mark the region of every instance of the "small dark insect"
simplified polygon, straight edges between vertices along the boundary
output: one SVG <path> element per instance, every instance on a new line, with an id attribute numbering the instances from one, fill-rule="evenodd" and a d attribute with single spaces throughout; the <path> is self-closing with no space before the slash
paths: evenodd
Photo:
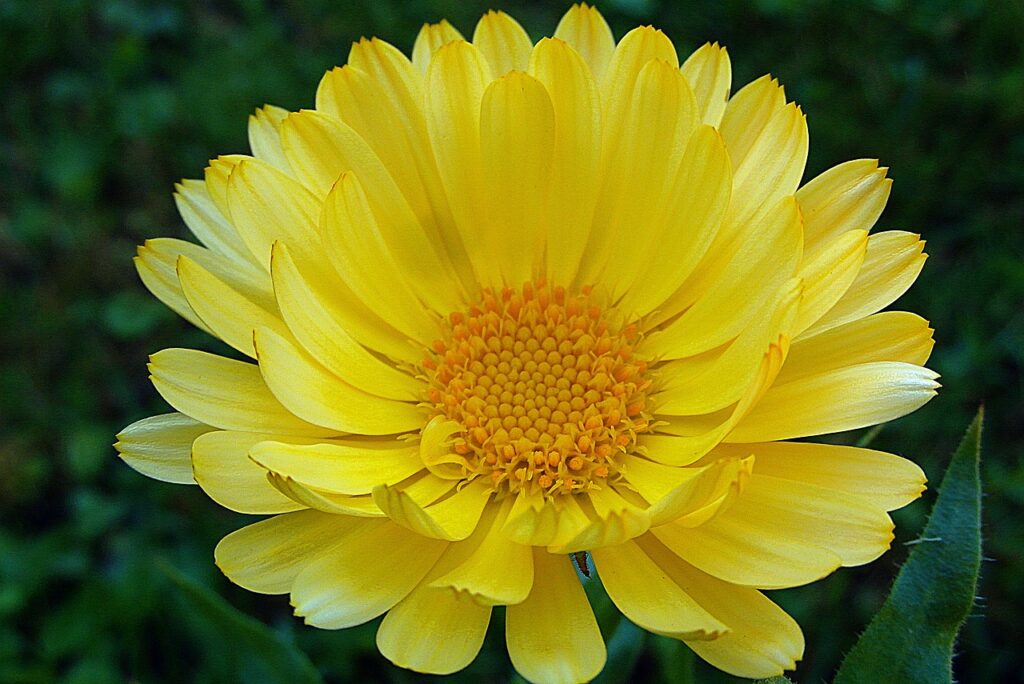
<path id="1" fill-rule="evenodd" d="M 588 563 L 588 553 L 585 551 L 571 553 L 571 556 L 579 570 L 586 578 L 590 578 L 590 571 Z"/>

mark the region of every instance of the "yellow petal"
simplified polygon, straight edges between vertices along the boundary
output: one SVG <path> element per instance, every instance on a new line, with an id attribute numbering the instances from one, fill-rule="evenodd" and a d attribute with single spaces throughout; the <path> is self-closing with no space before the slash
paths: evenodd
<path id="1" fill-rule="evenodd" d="M 638 226 L 653 226 L 652 242 L 660 242 L 659 227 L 672 202 L 673 187 L 689 140 L 697 121 L 696 105 L 688 84 L 674 63 L 661 59 L 646 62 L 630 82 L 633 96 L 622 101 L 620 107 L 608 111 L 603 148 L 604 178 L 592 230 L 590 252 L 581 272 L 582 282 L 599 282 L 610 289 L 613 301 L 618 300 L 645 269 L 648 252 L 643 249 L 621 249 L 621 240 Z M 598 276 L 603 265 L 605 274 Z"/>
<path id="2" fill-rule="evenodd" d="M 728 627 L 705 610 L 684 591 L 632 540 L 617 546 L 592 550 L 591 554 L 604 587 L 615 604 L 629 620 L 649 631 L 678 638 L 697 639 L 714 639 L 727 631 Z"/>
<path id="3" fill-rule="evenodd" d="M 267 387 L 256 365 L 241 362 L 194 350 L 182 349 L 166 349 L 151 356 L 149 366 L 152 382 L 163 398 L 176 409 L 197 420 L 225 430 L 307 436 L 328 436 L 333 432 L 306 422 L 298 418 L 281 405 Z"/>
<path id="4" fill-rule="evenodd" d="M 729 99 L 731 84 L 731 64 L 727 50 L 716 42 L 704 44 L 686 59 L 681 69 L 695 95 L 700 114 L 700 120 L 705 124 L 718 127 Z"/>
<path id="5" fill-rule="evenodd" d="M 117 435 L 117 442 L 114 446 L 122 460 L 135 470 L 154 479 L 177 484 L 196 484 L 192 472 L 191 453 L 192 445 L 196 438 L 214 429 L 178 412 L 153 416 L 137 421 L 126 427 Z"/>
<path id="6" fill-rule="evenodd" d="M 189 305 L 216 336 L 234 348 L 254 359 L 253 330 L 257 327 L 268 327 L 283 336 L 290 336 L 288 329 L 277 313 L 276 308 L 269 310 L 247 298 L 189 258 L 181 255 L 177 264 L 177 272 L 182 291 Z"/>
<path id="7" fill-rule="evenodd" d="M 384 441 L 349 440 L 304 444 L 291 444 L 279 441 L 264 441 L 248 451 L 250 458 L 260 467 L 314 488 L 349 495 L 369 494 L 377 485 L 398 483 L 422 470 L 423 465 L 419 458 L 418 446 L 390 440 Z"/>
<path id="8" fill-rule="evenodd" d="M 466 545 L 463 560 L 430 582 L 430 586 L 436 588 L 447 588 L 470 595 L 475 602 L 485 605 L 510 605 L 520 603 L 526 599 L 533 584 L 533 559 L 531 547 L 510 542 L 501 531 L 511 505 L 511 498 L 506 498 L 504 505 L 492 505 L 493 514 L 489 516 L 486 512 L 483 519 L 471 537 L 453 546 Z"/>
<path id="9" fill-rule="evenodd" d="M 543 83 L 523 72 L 515 71 L 495 80 L 484 92 L 480 116 L 480 143 L 485 196 L 490 199 L 488 230 L 478 232 L 479 251 L 488 256 L 494 272 L 502 277 L 504 283 L 516 285 L 536 279 L 543 250 L 542 238 L 548 229 L 546 220 L 552 169 L 552 154 L 555 138 L 555 120 L 552 102 Z"/>
<path id="10" fill-rule="evenodd" d="M 723 272 L 692 307 L 657 334 L 652 334 L 645 345 L 645 350 L 655 354 L 671 351 L 674 357 L 691 356 L 716 347 L 735 337 L 764 306 L 795 273 L 801 256 L 802 240 L 802 224 L 795 200 L 786 197 L 769 213 L 758 227 L 758 233 L 742 240 L 737 253 Z"/>
<path id="11" fill-rule="evenodd" d="M 545 238 L 547 275 L 556 283 L 566 286 L 572 283 L 587 244 L 598 191 L 601 151 L 601 110 L 596 84 L 581 56 L 566 43 L 556 39 L 542 39 L 535 47 L 531 56 L 529 71 L 546 88 L 554 110 L 555 134 L 550 182 L 549 219 Z"/>
<path id="12" fill-rule="evenodd" d="M 648 510 L 653 527 L 680 518 L 680 524 L 691 526 L 702 524 L 726 508 L 743 491 L 753 469 L 754 459 L 748 455 L 737 450 L 727 458 L 723 457 L 704 466 L 685 468 L 670 467 L 636 456 L 623 457 L 623 464 L 629 484 L 652 505 Z"/>
<path id="13" fill-rule="evenodd" d="M 369 495 L 350 496 L 311 487 L 271 470 L 264 470 L 266 480 L 278 491 L 289 499 L 304 507 L 335 515 L 368 518 L 384 518 L 384 514 Z"/>
<path id="14" fill-rule="evenodd" d="M 420 398 L 423 390 L 422 382 L 368 351 L 344 325 L 353 319 L 349 312 L 338 313 L 335 297 L 325 296 L 302 276 L 283 243 L 275 243 L 272 261 L 272 276 L 281 313 L 291 332 L 304 348 L 330 371 L 357 388 L 374 395 L 397 400 L 414 400 Z M 366 326 L 375 331 L 383 327 L 383 323 L 374 326 L 371 319 Z M 404 352 L 406 344 L 398 344 Z"/>
<path id="15" fill-rule="evenodd" d="M 643 251 L 638 243 L 630 247 L 644 254 L 643 268 L 626 291 L 618 306 L 625 311 L 645 315 L 659 308 L 671 294 L 679 288 L 705 254 L 717 232 L 728 208 L 732 182 L 730 161 L 721 136 L 710 126 L 701 126 L 691 135 L 673 183 L 668 191 L 669 200 L 651 227 L 650 249 Z"/>
<path id="16" fill-rule="evenodd" d="M 395 522 L 421 535 L 449 541 L 463 540 L 470 536 L 476 528 L 481 516 L 493 493 L 491 486 L 479 479 L 463 487 L 447 498 L 427 506 L 420 505 L 403 488 L 380 486 L 373 490 L 374 502 Z"/>
<path id="17" fill-rule="evenodd" d="M 523 603 L 506 608 L 506 639 L 509 655 L 516 671 L 526 679 L 554 684 L 575 684 L 595 678 L 604 666 L 606 655 L 604 643 L 585 593 L 567 556 L 551 554 L 540 548 L 534 550 L 535 579 L 531 593 Z"/>
<path id="18" fill-rule="evenodd" d="M 451 674 L 469 665 L 480 651 L 491 615 L 491 607 L 479 604 L 467 595 L 421 585 L 388 612 L 378 629 L 376 643 L 381 653 L 397 666 L 423 673 L 442 675 Z"/>
<path id="19" fill-rule="evenodd" d="M 862 498 L 800 482 L 757 474 L 756 469 L 742 494 L 727 510 L 704 525 L 689 528 L 673 523 L 652 529 L 654 535 L 680 557 L 704 571 L 728 582 L 761 588 L 782 588 L 800 585 L 823 577 L 841 565 L 852 566 L 870 562 L 886 551 L 891 543 L 893 524 L 881 506 L 871 506 Z"/>
<path id="20" fill-rule="evenodd" d="M 727 632 L 712 640 L 686 640 L 687 645 L 701 657 L 716 667 L 739 677 L 764 678 L 781 674 L 784 669 L 793 669 L 803 655 L 804 640 L 798 624 L 776 605 L 756 590 L 729 584 L 703 572 L 681 560 L 648 535 L 639 541 L 644 550 L 666 575 L 701 606 L 728 628 Z"/>
<path id="21" fill-rule="evenodd" d="M 830 370 L 772 386 L 760 401 L 729 434 L 726 442 L 750 442 L 771 441 L 846 431 L 889 421 L 914 411 L 935 396 L 938 386 L 936 373 L 926 368 L 899 362 L 871 362 Z"/>
<path id="22" fill-rule="evenodd" d="M 594 512 L 590 523 L 567 541 L 557 540 L 550 544 L 548 550 L 554 553 L 572 553 L 620 544 L 645 532 L 650 528 L 651 520 L 649 512 L 635 503 L 618 491 L 610 487 L 595 489 L 587 493 L 587 502 Z"/>
<path id="23" fill-rule="evenodd" d="M 803 290 L 802 280 L 793 278 L 780 292 L 778 301 L 771 304 L 774 308 L 755 321 L 727 346 L 695 356 L 665 363 L 660 368 L 662 386 L 652 398 L 659 414 L 682 415 L 706 414 L 722 409 L 739 400 L 756 377 L 767 348 L 781 336 L 789 333 L 797 316 Z M 674 355 L 669 352 L 663 355 L 670 358 Z"/>
<path id="24" fill-rule="evenodd" d="M 291 601 L 297 615 L 305 618 L 307 624 L 326 629 L 340 629 L 364 623 L 382 614 L 408 595 L 426 574 L 444 551 L 449 543 L 417 535 L 389 521 L 382 524 L 365 525 L 344 538 L 344 542 L 325 550 L 305 565 L 295 578 L 291 593 Z"/>
<path id="25" fill-rule="evenodd" d="M 316 261 L 320 240 L 317 226 L 319 203 L 315 196 L 298 182 L 268 163 L 252 159 L 239 163 L 231 173 L 228 184 L 228 201 L 232 221 L 258 262 L 269 272 L 272 245 L 280 239 L 297 253 L 312 261 Z"/>
<path id="26" fill-rule="evenodd" d="M 208 496 L 219 504 L 233 511 L 248 514 L 273 514 L 298 510 L 306 507 L 284 495 L 267 481 L 266 471 L 251 460 L 249 454 L 253 447 L 263 441 L 287 439 L 279 435 L 229 431 L 214 431 L 196 440 L 192 450 L 192 464 L 196 480 Z M 316 440 L 292 438 L 301 443 L 311 443 Z"/>
<path id="27" fill-rule="evenodd" d="M 576 537 L 588 528 L 593 522 L 591 517 L 583 511 L 576 497 L 558 497 L 546 500 L 539 492 L 522 490 L 515 498 L 507 519 L 502 527 L 502 533 L 512 542 L 529 546 L 563 545 Z"/>
<path id="28" fill-rule="evenodd" d="M 786 107 L 785 91 L 771 75 L 765 75 L 744 86 L 729 100 L 719 128 L 726 141 L 734 166 L 740 164 L 748 155 L 772 118 Z"/>
<path id="29" fill-rule="evenodd" d="M 863 263 L 868 242 L 867 232 L 860 230 L 852 230 L 832 240 L 828 246 L 819 250 L 813 258 L 805 260 L 797 274 L 805 281 L 804 294 L 799 313 L 793 332 L 794 337 L 812 325 L 839 300 L 848 289 L 856 277 Z"/>
<path id="30" fill-rule="evenodd" d="M 443 247 L 439 252 L 447 267 L 457 271 L 463 286 L 474 293 L 472 271 L 453 220 L 430 145 L 423 108 L 422 77 L 399 50 L 385 42 L 375 38 L 354 43 L 350 52 L 348 66 L 329 71 L 321 81 L 316 97 L 317 109 L 344 122 L 361 136 L 380 159 L 404 196 L 430 242 Z"/>
<path id="31" fill-rule="evenodd" d="M 442 301 L 450 298 L 453 307 L 458 300 L 449 280 L 437 273 L 417 281 L 416 276 L 403 269 L 404 258 L 397 258 L 388 239 L 390 230 L 374 216 L 362 183 L 354 175 L 346 173 L 338 181 L 325 200 L 321 220 L 321 228 L 327 255 L 340 278 L 359 296 L 360 300 L 391 325 L 425 347 L 439 336 L 438 317 L 426 310 L 419 297 L 429 300 L 424 291 L 431 289 L 449 294 L 433 296 L 435 312 L 442 314 L 455 309 Z"/>
<path id="32" fill-rule="evenodd" d="M 381 354 L 413 364 L 423 360 L 423 350 L 409 340 L 360 302 L 354 293 L 333 273 L 320 268 L 315 264 L 298 264 L 286 245 L 276 242 L 272 254 L 272 271 L 276 293 L 282 313 L 293 332 L 307 350 L 333 371 L 335 359 L 346 364 L 342 377 L 365 391 L 391 398 L 402 398 L 402 390 L 413 391 L 407 382 L 395 377 L 398 372 L 387 362 L 374 358 L 370 362 L 356 347 L 356 343 Z M 346 340 L 349 335 L 355 342 Z"/>
<path id="33" fill-rule="evenodd" d="M 790 353 L 777 379 L 777 384 L 785 384 L 809 375 L 856 364 L 886 361 L 895 361 L 922 366 L 929 357 L 934 344 L 933 331 L 926 320 L 913 313 L 893 311 L 874 314 L 831 329 L 818 335 L 800 338 L 792 345 Z"/>
<path id="34" fill-rule="evenodd" d="M 215 563 L 232 582 L 254 592 L 266 594 L 284 594 L 290 591 L 294 579 L 308 562 L 322 553 L 326 549 L 337 545 L 347 536 L 366 526 L 373 526 L 381 524 L 343 516 L 328 515 L 317 511 L 307 510 L 277 516 L 246 526 L 227 535 L 218 544 L 214 552 Z"/>
<path id="35" fill-rule="evenodd" d="M 286 173 L 290 172 L 291 168 L 283 150 L 280 134 L 281 124 L 288 115 L 288 110 L 269 105 L 265 105 L 249 117 L 248 134 L 251 149 L 254 157 L 261 159 L 272 164 Z"/>
<path id="36" fill-rule="evenodd" d="M 313 423 L 337 431 L 379 435 L 404 432 L 418 428 L 424 421 L 423 411 L 413 404 L 386 399 L 362 392 L 331 373 L 305 352 L 286 339 L 266 328 L 258 328 L 254 337 L 260 370 L 271 392 L 290 410 Z"/>
<path id="37" fill-rule="evenodd" d="M 502 76 L 513 70 L 526 71 L 533 45 L 528 35 L 519 23 L 505 12 L 492 10 L 487 12 L 480 20 L 476 26 L 472 41 L 488 61 L 493 74 L 497 77 Z"/>
<path id="38" fill-rule="evenodd" d="M 923 252 L 924 244 L 918 235 L 900 231 L 888 231 L 870 236 L 864 261 L 859 273 L 838 303 L 818 320 L 805 334 L 810 336 L 877 312 L 890 304 L 903 294 L 917 278 L 927 257 Z"/>
<path id="39" fill-rule="evenodd" d="M 191 232 L 210 250 L 233 261 L 251 268 L 255 264 L 252 255 L 233 226 L 213 201 L 204 181 L 186 179 L 175 185 L 174 199 L 179 212 Z"/>
<path id="40" fill-rule="evenodd" d="M 183 294 L 173 266 L 168 269 L 163 259 L 158 256 L 147 246 L 143 245 L 138 248 L 138 254 L 133 260 L 139 276 L 145 286 L 157 299 L 183 318 L 208 334 L 213 335 L 213 333 L 191 308 Z"/>
<path id="41" fill-rule="evenodd" d="M 757 474 L 801 482 L 865 499 L 868 505 L 893 510 L 904 506 L 918 498 L 925 489 L 926 478 L 920 467 L 908 460 L 888 453 L 848 446 L 821 444 L 806 442 L 773 442 L 749 444 L 723 444 L 715 448 L 707 458 L 737 457 L 741 454 L 755 454 Z"/>
<path id="42" fill-rule="evenodd" d="M 438 51 L 427 74 L 425 108 L 430 142 L 462 243 L 465 247 L 477 278 L 482 284 L 495 284 L 493 269 L 487 259 L 473 247 L 479 237 L 481 226 L 487 225 L 486 200 L 483 187 L 480 141 L 480 106 L 485 88 L 491 80 L 490 68 L 480 50 L 462 40 L 448 43 Z"/>
<path id="43" fill-rule="evenodd" d="M 460 423 L 446 419 L 442 414 L 433 417 L 421 431 L 420 435 L 419 454 L 422 463 L 431 473 L 440 478 L 458 481 L 465 479 L 470 472 L 469 465 L 465 458 L 453 452 L 451 436 L 462 432 L 464 428 Z"/>
<path id="44" fill-rule="evenodd" d="M 879 168 L 877 160 L 861 159 L 840 164 L 824 172 L 807 183 L 797 191 L 796 196 L 805 220 L 805 239 L 807 251 L 812 254 L 829 244 L 831 240 L 850 230 L 870 231 L 885 207 L 891 189 L 892 181 L 886 177 L 887 168 Z"/>
<path id="45" fill-rule="evenodd" d="M 426 73 L 431 62 L 433 55 L 442 47 L 455 40 L 463 40 L 462 34 L 443 18 L 439 23 L 423 25 L 415 41 L 412 56 L 413 63 L 420 72 Z"/>
<path id="46" fill-rule="evenodd" d="M 222 215 L 230 220 L 231 216 L 228 200 L 228 185 L 231 173 L 238 164 L 245 160 L 250 160 L 254 158 L 247 155 L 222 155 L 210 161 L 204 172 L 204 181 L 208 193 L 212 201 Z"/>
<path id="47" fill-rule="evenodd" d="M 603 78 L 615 48 L 615 40 L 607 23 L 597 8 L 581 3 L 572 6 L 561 19 L 553 36 L 564 41 L 582 56 L 595 80 L 599 81 Z"/>
<path id="48" fill-rule="evenodd" d="M 634 91 L 634 84 L 641 70 L 652 60 L 661 60 L 675 67 L 679 67 L 678 56 L 672 41 L 660 30 L 647 25 L 631 29 L 616 45 L 603 78 L 598 82 L 601 84 L 602 98 L 609 121 L 624 121 L 624 116 L 616 113 L 627 110 Z M 616 136 L 622 131 L 616 130 L 611 135 Z"/>

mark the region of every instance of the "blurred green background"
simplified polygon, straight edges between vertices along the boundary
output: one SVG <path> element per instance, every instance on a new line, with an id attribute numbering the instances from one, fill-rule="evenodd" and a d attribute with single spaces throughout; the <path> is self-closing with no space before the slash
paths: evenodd
<path id="1" fill-rule="evenodd" d="M 374 624 L 345 632 L 314 631 L 291 617 L 286 598 L 255 596 L 228 584 L 211 562 L 218 537 L 246 522 L 212 503 L 198 489 L 163 484 L 139 476 L 117 460 L 111 447 L 114 433 L 132 420 L 166 410 L 146 379 L 146 355 L 169 345 L 220 349 L 156 302 L 138 282 L 132 263 L 135 245 L 152 236 L 185 236 L 169 194 L 176 179 L 200 176 L 209 157 L 246 150 L 246 117 L 258 104 L 311 107 L 316 83 L 326 69 L 345 60 L 351 40 L 376 34 L 409 51 L 421 22 L 446 17 L 469 36 L 480 13 L 492 6 L 512 12 L 535 38 L 550 34 L 567 4 L 558 2 L 264 0 L 176 1 L 1 0 L 0 5 L 0 654 L 0 682 L 293 681 L 309 664 L 283 644 L 298 645 L 330 682 L 413 681 L 419 677 L 389 666 L 373 649 Z M 944 390 L 930 405 L 882 430 L 872 445 L 919 461 L 935 484 L 979 402 L 989 409 L 984 453 L 986 554 L 979 600 L 957 648 L 956 672 L 966 682 L 1021 681 L 1019 615 L 1024 606 L 1024 423 L 1021 369 L 1024 361 L 1024 5 L 1018 0 L 943 2 L 774 0 L 676 3 L 660 0 L 610 0 L 599 4 L 618 36 L 640 22 L 664 28 L 684 55 L 709 39 L 724 42 L 732 55 L 736 87 L 770 70 L 807 112 L 812 140 L 807 178 L 851 157 L 877 157 L 890 167 L 895 189 L 879 228 L 916 230 L 926 237 L 931 257 L 917 285 L 898 305 L 930 318 L 938 341 L 931 365 L 943 375 Z M 807 633 L 807 655 L 795 677 L 808 683 L 827 679 L 877 607 L 935 495 L 931 493 L 898 515 L 898 536 L 892 551 L 878 562 L 775 597 L 796 615 Z M 615 667 L 608 680 L 683 682 L 691 659 L 682 645 L 624 630 L 615 635 Z M 461 680 L 512 679 L 497 618 L 484 651 Z M 617 627 L 596 586 L 591 586 L 609 634 Z M 696 681 L 726 680 L 697 663 Z"/>

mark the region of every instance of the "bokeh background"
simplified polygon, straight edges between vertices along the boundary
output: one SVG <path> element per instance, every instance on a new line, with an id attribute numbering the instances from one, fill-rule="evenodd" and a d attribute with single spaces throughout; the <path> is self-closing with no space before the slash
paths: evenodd
<path id="1" fill-rule="evenodd" d="M 420 677 L 391 667 L 373 649 L 374 624 L 345 632 L 314 631 L 291 617 L 286 598 L 254 596 L 229 584 L 211 563 L 215 541 L 246 519 L 218 508 L 197 489 L 151 482 L 120 463 L 111 446 L 115 432 L 133 420 L 167 409 L 146 380 L 146 355 L 169 345 L 224 351 L 146 294 L 131 265 L 136 245 L 148 237 L 185 235 L 169 194 L 177 178 L 200 177 L 209 157 L 246 150 L 246 116 L 257 106 L 309 107 L 322 72 L 345 61 L 350 41 L 376 34 L 409 51 L 421 22 L 446 17 L 469 36 L 480 13 L 493 6 L 513 13 L 535 38 L 550 34 L 568 3 L 449 0 L 226 0 L 219 2 L 156 0 L 0 0 L 0 682 L 219 682 L 288 679 L 277 659 L 289 644 L 306 654 L 329 682 L 414 681 Z M 944 376 L 941 395 L 915 414 L 885 427 L 871 445 L 917 459 L 936 485 L 957 441 L 979 403 L 988 406 L 983 461 L 986 555 L 978 603 L 957 646 L 957 677 L 963 682 L 1022 682 L 1020 612 L 1024 607 L 1024 396 L 1024 4 L 1017 0 L 692 1 L 608 0 L 600 4 L 618 37 L 640 22 L 667 31 L 684 55 L 709 39 L 726 43 L 733 60 L 734 88 L 770 70 L 807 112 L 812 140 L 807 179 L 847 158 L 877 157 L 890 167 L 895 189 L 879 228 L 921 232 L 931 255 L 920 281 L 898 306 L 925 314 L 937 332 L 932 366 Z M 826 681 L 881 601 L 934 496 L 934 492 L 897 515 L 898 536 L 891 552 L 867 568 L 842 570 L 824 582 L 774 595 L 800 619 L 807 636 L 807 655 L 796 675 L 801 682 Z M 610 681 L 726 681 L 691 658 L 683 645 L 624 630 L 617 633 Z M 513 674 L 502 646 L 501 619 L 495 619 L 483 653 L 461 681 L 511 681 Z M 604 629 L 615 634 L 616 619 L 592 581 Z"/>

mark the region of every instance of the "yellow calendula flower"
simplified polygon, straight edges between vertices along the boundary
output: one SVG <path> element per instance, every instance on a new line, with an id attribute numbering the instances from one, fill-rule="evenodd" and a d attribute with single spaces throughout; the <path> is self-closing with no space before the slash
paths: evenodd
<path id="1" fill-rule="evenodd" d="M 290 595 L 296 614 L 318 628 L 346 628 L 385 615 L 376 637 L 381 653 L 401 668 L 448 674 L 469 664 L 480 649 L 494 606 L 504 606 L 507 648 L 515 669 L 532 682 L 578 682 L 599 674 L 607 653 L 571 555 L 587 551 L 604 587 L 624 616 L 647 630 L 682 640 L 709 663 L 736 675 L 762 678 L 793 667 L 805 649 L 799 626 L 759 590 L 798 586 L 879 557 L 894 538 L 888 512 L 917 498 L 925 486 L 922 470 L 907 460 L 878 451 L 789 440 L 871 426 L 910 413 L 935 395 L 937 374 L 923 367 L 933 345 L 929 324 L 916 314 L 883 310 L 911 285 L 925 261 L 919 236 L 898 230 L 868 235 L 886 202 L 891 183 L 873 159 L 842 163 L 800 186 L 809 144 L 805 117 L 768 75 L 731 94 L 731 69 L 725 48 L 708 43 L 680 63 L 672 41 L 653 27 L 637 27 L 617 43 L 598 11 L 582 4 L 570 8 L 553 35 L 534 44 L 512 17 L 488 12 L 468 42 L 448 23 L 424 26 L 409 58 L 377 38 L 353 45 L 347 64 L 324 75 L 312 110 L 259 109 L 248 123 L 252 154 L 218 157 L 201 180 L 182 180 L 175 195 L 182 217 L 204 246 L 173 239 L 153 239 L 138 250 L 137 269 L 150 291 L 182 316 L 253 360 L 248 363 L 194 350 L 167 349 L 152 356 L 151 381 L 175 411 L 126 427 L 117 446 L 129 465 L 162 481 L 197 484 L 218 503 L 241 513 L 273 515 L 223 538 L 215 562 L 232 581 L 255 592 Z"/>

